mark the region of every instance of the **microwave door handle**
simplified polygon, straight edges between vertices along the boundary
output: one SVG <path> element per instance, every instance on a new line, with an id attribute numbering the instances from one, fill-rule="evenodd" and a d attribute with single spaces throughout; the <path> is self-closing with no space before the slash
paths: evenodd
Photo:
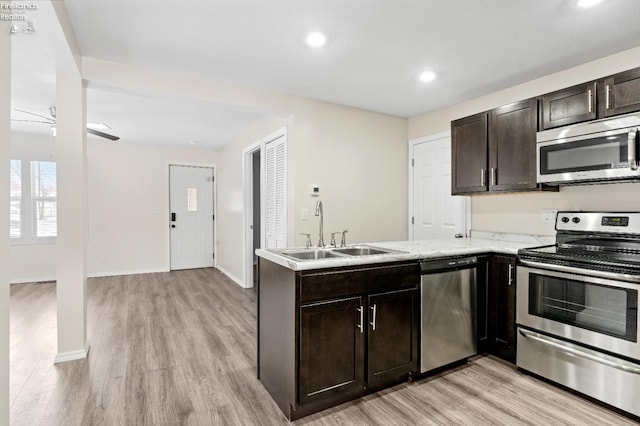
<path id="1" fill-rule="evenodd" d="M 628 133 L 628 139 L 627 143 L 629 168 L 632 170 L 638 170 L 638 161 L 637 157 L 638 145 L 638 130 L 633 130 Z"/>

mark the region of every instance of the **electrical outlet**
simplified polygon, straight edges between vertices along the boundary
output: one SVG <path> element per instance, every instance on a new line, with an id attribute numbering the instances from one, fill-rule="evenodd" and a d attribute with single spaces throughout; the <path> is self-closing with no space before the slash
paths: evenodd
<path id="1" fill-rule="evenodd" d="M 556 218 L 558 211 L 557 209 L 543 209 L 542 213 L 544 222 L 554 222 Z"/>

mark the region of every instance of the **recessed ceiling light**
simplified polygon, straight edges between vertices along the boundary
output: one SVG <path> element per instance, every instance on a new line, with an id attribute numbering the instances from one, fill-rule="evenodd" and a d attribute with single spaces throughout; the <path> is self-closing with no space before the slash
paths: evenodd
<path id="1" fill-rule="evenodd" d="M 306 36 L 305 40 L 308 45 L 314 47 L 320 47 L 324 45 L 325 45 L 327 40 L 325 35 L 323 33 L 319 32 L 311 32 Z"/>
<path id="2" fill-rule="evenodd" d="M 189 144 L 193 146 L 197 146 L 199 143 L 195 140 L 191 140 L 190 139 Z"/>
<path id="3" fill-rule="evenodd" d="M 578 2 L 578 6 L 581 7 L 585 8 L 592 7 L 602 2 L 604 0 L 579 0 Z"/>
<path id="4" fill-rule="evenodd" d="M 422 82 L 429 82 L 434 80 L 437 76 L 437 74 L 433 71 L 425 71 L 421 73 L 420 73 L 418 77 L 418 79 Z"/>

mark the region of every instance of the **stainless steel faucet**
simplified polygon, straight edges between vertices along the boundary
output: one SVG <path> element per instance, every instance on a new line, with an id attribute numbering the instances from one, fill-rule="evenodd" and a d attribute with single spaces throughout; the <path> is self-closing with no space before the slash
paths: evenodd
<path id="1" fill-rule="evenodd" d="M 319 216 L 319 234 L 318 247 L 320 247 L 321 248 L 325 246 L 323 236 L 323 208 L 322 201 L 318 200 L 316 206 L 315 216 Z"/>

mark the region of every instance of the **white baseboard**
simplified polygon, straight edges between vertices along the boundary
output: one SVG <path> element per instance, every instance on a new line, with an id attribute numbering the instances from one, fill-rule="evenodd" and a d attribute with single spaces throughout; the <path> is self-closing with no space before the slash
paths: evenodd
<path id="1" fill-rule="evenodd" d="M 120 271 L 102 272 L 98 272 L 88 273 L 87 276 L 89 278 L 108 277 L 115 276 L 128 275 L 141 274 L 156 273 L 165 272 L 169 272 L 170 270 L 166 268 L 159 269 L 152 269 L 136 270 Z"/>
<path id="2" fill-rule="evenodd" d="M 54 364 L 71 361 L 83 359 L 87 358 L 90 349 L 90 345 L 88 339 L 85 344 L 85 348 L 80 350 L 61 353 L 58 353 L 55 357 Z"/>
<path id="3" fill-rule="evenodd" d="M 227 271 L 223 268 L 218 265 L 218 266 L 215 267 L 224 274 L 241 287 L 244 288 L 251 288 L 245 286 L 243 280 L 239 279 L 232 274 Z"/>

